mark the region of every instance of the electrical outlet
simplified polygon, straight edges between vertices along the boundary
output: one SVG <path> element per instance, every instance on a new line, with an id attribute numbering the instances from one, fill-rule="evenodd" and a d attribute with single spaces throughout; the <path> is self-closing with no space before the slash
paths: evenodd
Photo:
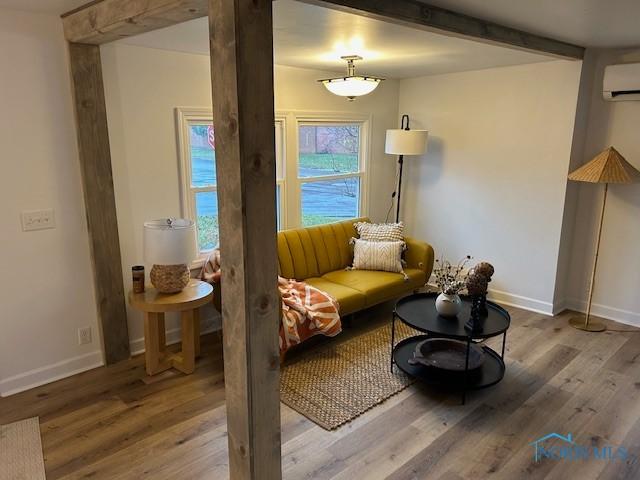
<path id="1" fill-rule="evenodd" d="M 55 228 L 55 218 L 53 209 L 41 210 L 25 211 L 21 214 L 22 226 L 23 231 L 31 231 Z"/>
<path id="2" fill-rule="evenodd" d="M 80 345 L 92 343 L 92 332 L 91 327 L 83 327 L 78 329 L 78 341 Z"/>

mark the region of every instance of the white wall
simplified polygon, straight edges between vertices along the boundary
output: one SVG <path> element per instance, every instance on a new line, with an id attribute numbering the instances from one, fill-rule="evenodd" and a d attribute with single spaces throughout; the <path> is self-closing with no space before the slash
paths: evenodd
<path id="1" fill-rule="evenodd" d="M 53 378 L 102 364 L 102 359 L 86 223 L 84 212 L 66 50 L 60 19 L 55 15 L 33 14 L 0 9 L 0 141 L 4 171 L 0 178 L 0 201 L 3 213 L 3 224 L 0 230 L 0 352 L 0 394 L 4 395 Z M 20 221 L 21 211 L 55 208 L 56 229 L 22 232 Z M 77 329 L 89 325 L 93 332 L 93 344 L 78 346 Z"/>
<path id="2" fill-rule="evenodd" d="M 403 214 L 411 234 L 431 242 L 439 255 L 456 260 L 467 254 L 494 264 L 496 272 L 492 285 L 492 296 L 496 299 L 549 313 L 552 309 L 565 193 L 580 72 L 581 62 L 556 61 L 543 63 L 410 79 L 401 81 L 399 111 L 410 115 L 413 128 L 427 128 L 430 132 L 427 155 L 405 159 L 406 171 L 403 192 Z"/>
<path id="3" fill-rule="evenodd" d="M 593 302 L 593 313 L 640 327 L 640 296 L 637 292 L 640 284 L 640 256 L 637 251 L 640 240 L 640 185 L 610 185 Z M 614 146 L 631 164 L 640 170 L 640 102 L 607 102 L 602 99 L 602 82 L 604 67 L 609 64 L 640 62 L 640 48 L 623 50 L 587 50 L 588 54 L 594 58 L 595 65 L 587 130 L 581 163 L 585 163 L 607 147 Z M 597 228 L 602 200 L 602 186 L 587 184 L 577 184 L 578 190 L 575 225 L 572 234 L 571 268 L 568 276 L 566 306 L 584 311 L 586 302 L 595 246 Z"/>
<path id="4" fill-rule="evenodd" d="M 211 103 L 209 57 L 205 56 L 119 44 L 102 46 L 103 70 L 110 134 L 115 189 L 125 286 L 128 291 L 131 285 L 130 266 L 142 262 L 142 224 L 147 219 L 180 215 L 179 175 L 174 108 L 179 107 L 208 107 Z M 384 154 L 384 142 L 385 130 L 396 126 L 398 108 L 398 81 L 387 80 L 371 95 L 349 102 L 327 92 L 316 80 L 331 75 L 325 72 L 289 67 L 275 66 L 275 110 L 335 111 L 371 114 L 370 213 L 374 219 L 384 219 L 392 192 L 395 167 L 394 159 Z M 129 309 L 129 329 L 133 352 L 143 348 L 143 333 L 140 313 Z M 210 312 L 202 331 L 215 327 L 216 317 Z M 174 318 L 167 325 L 168 331 L 178 328 L 177 323 Z"/>

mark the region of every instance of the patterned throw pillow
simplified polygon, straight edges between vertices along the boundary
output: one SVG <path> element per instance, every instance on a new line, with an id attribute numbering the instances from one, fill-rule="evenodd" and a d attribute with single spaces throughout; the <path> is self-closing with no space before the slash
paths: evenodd
<path id="1" fill-rule="evenodd" d="M 375 270 L 399 273 L 404 273 L 401 261 L 401 256 L 405 246 L 404 241 L 370 241 L 359 239 L 352 239 L 354 246 L 354 258 L 353 269 L 366 270 Z"/>
<path id="2" fill-rule="evenodd" d="M 388 242 L 404 240 L 404 226 L 402 222 L 396 223 L 382 223 L 378 224 L 365 222 L 358 222 L 354 224 L 360 238 L 360 239 L 370 241 L 384 241 Z"/>

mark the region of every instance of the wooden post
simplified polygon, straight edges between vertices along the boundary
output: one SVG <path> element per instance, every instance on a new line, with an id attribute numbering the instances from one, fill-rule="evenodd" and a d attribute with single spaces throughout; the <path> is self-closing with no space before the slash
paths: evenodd
<path id="1" fill-rule="evenodd" d="M 118 230 L 112 174 L 108 131 L 99 46 L 70 43 L 69 47 L 76 119 L 76 125 L 86 213 L 94 270 L 95 289 L 106 362 L 110 364 L 129 358 L 130 352 Z"/>
<path id="2" fill-rule="evenodd" d="M 276 188 L 272 32 L 272 0 L 210 0 L 209 14 L 214 128 L 216 137 L 216 156 L 218 180 L 218 194 L 222 275 L 224 286 L 222 301 L 223 335 L 230 473 L 231 479 L 253 479 L 268 480 L 281 478 L 278 328 L 279 322 L 279 296 L 277 292 L 276 209 Z"/>

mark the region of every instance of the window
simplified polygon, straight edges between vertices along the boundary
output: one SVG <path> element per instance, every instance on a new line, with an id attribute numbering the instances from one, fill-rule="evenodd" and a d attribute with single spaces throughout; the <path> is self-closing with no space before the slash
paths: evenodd
<path id="1" fill-rule="evenodd" d="M 361 179 L 363 174 L 361 150 L 362 136 L 360 123 L 300 123 L 299 128 L 298 179 L 300 184 L 301 210 L 302 225 L 307 226 L 332 222 L 359 216 L 361 209 Z"/>
<path id="2" fill-rule="evenodd" d="M 217 182 L 215 156 L 215 138 L 210 116 L 199 116 L 194 114 L 187 118 L 182 127 L 184 136 L 182 161 L 183 167 L 181 171 L 183 192 L 182 196 L 184 216 L 192 219 L 196 222 L 199 248 L 202 251 L 209 251 L 218 245 L 219 236 L 218 231 L 218 219 Z"/>
<path id="3" fill-rule="evenodd" d="M 275 123 L 275 141 L 276 163 L 276 196 L 277 218 L 277 224 L 278 230 L 284 228 L 284 222 L 286 207 L 285 171 L 285 160 L 286 156 L 284 143 L 285 135 L 285 119 L 277 116 Z"/>
<path id="4" fill-rule="evenodd" d="M 365 202 L 366 182 L 366 159 L 369 119 L 365 117 L 346 116 L 342 114 L 328 115 L 299 114 L 291 112 L 276 115 L 275 124 L 276 170 L 276 198 L 278 229 L 327 223 L 366 214 Z M 197 223 L 198 243 L 201 252 L 209 251 L 219 245 L 218 220 L 217 182 L 215 155 L 215 134 L 210 110 L 177 108 L 176 112 L 180 158 L 181 190 L 183 216 L 193 219 Z"/>
<path id="5" fill-rule="evenodd" d="M 194 220 L 197 226 L 198 244 L 200 252 L 208 252 L 219 245 L 217 186 L 215 155 L 215 136 L 211 111 L 206 109 L 190 109 L 176 108 L 180 154 L 181 191 L 183 216 Z M 276 145 L 277 183 L 276 201 L 277 205 L 278 228 L 281 228 L 286 202 L 283 155 L 284 151 L 284 118 L 277 118 L 275 122 Z"/>

